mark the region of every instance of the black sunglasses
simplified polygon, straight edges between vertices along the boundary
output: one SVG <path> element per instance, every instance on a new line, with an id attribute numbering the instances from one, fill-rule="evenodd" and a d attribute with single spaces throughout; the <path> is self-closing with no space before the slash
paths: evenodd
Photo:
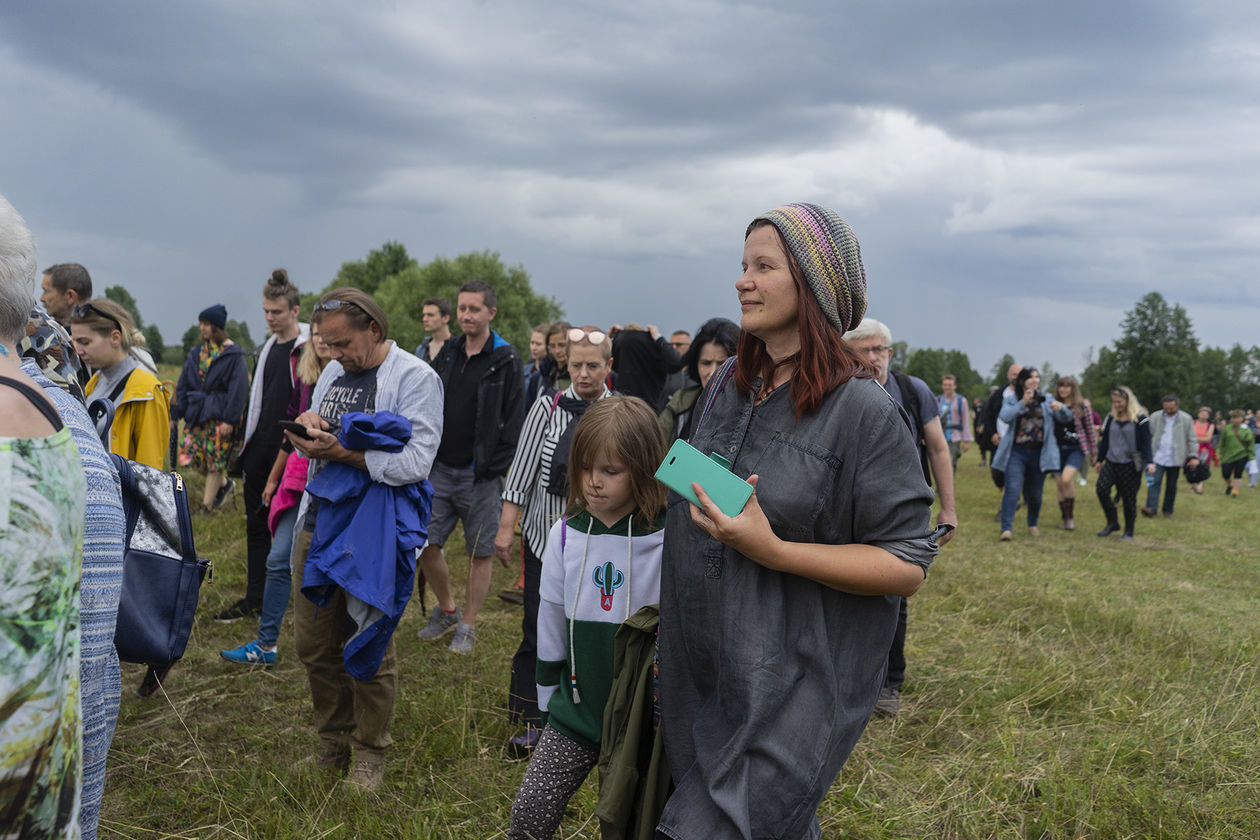
<path id="1" fill-rule="evenodd" d="M 73 318 L 82 319 L 89 317 L 93 313 L 108 320 L 114 324 L 121 334 L 123 328 L 118 319 L 89 303 L 74 306 L 72 312 Z"/>

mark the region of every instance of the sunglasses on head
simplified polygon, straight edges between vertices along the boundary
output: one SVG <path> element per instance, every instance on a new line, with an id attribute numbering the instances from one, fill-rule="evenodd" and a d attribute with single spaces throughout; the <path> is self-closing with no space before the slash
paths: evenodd
<path id="1" fill-rule="evenodd" d="M 575 343 L 580 341 L 584 338 L 589 338 L 591 344 L 596 345 L 602 344 L 607 338 L 606 333 L 598 330 L 587 331 L 580 328 L 570 328 L 567 334 L 569 341 Z"/>
<path id="2" fill-rule="evenodd" d="M 335 311 L 339 309 L 343 306 L 351 306 L 362 309 L 358 305 L 350 301 L 339 299 L 331 299 L 329 300 L 320 302 L 313 307 L 313 312 L 326 311 Z"/>
<path id="3" fill-rule="evenodd" d="M 120 321 L 113 316 L 89 303 L 74 306 L 72 313 L 73 317 L 80 319 L 84 319 L 93 314 L 106 319 L 114 324 L 120 333 L 124 331 Z"/>

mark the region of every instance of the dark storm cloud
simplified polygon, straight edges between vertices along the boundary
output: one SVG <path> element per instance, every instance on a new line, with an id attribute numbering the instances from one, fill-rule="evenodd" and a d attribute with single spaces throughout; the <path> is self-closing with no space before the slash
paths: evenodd
<path id="1" fill-rule="evenodd" d="M 876 314 L 915 346 L 955 346 L 961 324 L 977 369 L 1016 344 L 1071 370 L 1086 347 L 1110 341 L 1124 309 L 1152 288 L 1186 304 L 1218 343 L 1245 339 L 1259 301 L 1249 282 L 1257 252 L 1257 12 L 1253 5 L 1123 1 L 1110 3 L 689 3 L 255 4 L 241 3 L 7 4 L 0 8 L 0 92 L 37 123 L 0 141 L 10 172 L 1 187 L 33 221 L 43 249 L 92 256 L 104 275 L 135 287 L 147 315 L 173 327 L 189 317 L 172 275 L 191 288 L 221 290 L 234 312 L 253 312 L 259 279 L 276 263 L 321 286 L 340 264 L 393 237 L 421 258 L 489 246 L 530 269 L 540 289 L 568 301 L 571 314 L 592 322 L 665 317 L 635 309 L 650 301 L 679 327 L 731 312 L 741 230 L 753 213 L 797 198 L 834 205 L 854 223 L 866 253 Z M 1053 328 L 1028 328 L 1039 312 Z"/>

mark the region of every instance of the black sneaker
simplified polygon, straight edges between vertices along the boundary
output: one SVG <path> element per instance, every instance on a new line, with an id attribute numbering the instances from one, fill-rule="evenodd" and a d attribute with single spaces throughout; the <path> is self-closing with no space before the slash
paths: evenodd
<path id="1" fill-rule="evenodd" d="M 256 605 L 252 605 L 243 598 L 212 617 L 214 621 L 222 623 L 231 623 L 243 618 L 254 617 L 259 617 L 262 609 Z"/>
<path id="2" fill-rule="evenodd" d="M 225 503 L 236 487 L 236 482 L 232 479 L 228 479 L 220 488 L 216 495 L 212 506 L 214 510 L 220 509 Z"/>
<path id="3" fill-rule="evenodd" d="M 876 704 L 874 708 L 875 713 L 883 716 L 892 717 L 897 715 L 900 709 L 899 688 L 885 686 L 881 688 Z"/>

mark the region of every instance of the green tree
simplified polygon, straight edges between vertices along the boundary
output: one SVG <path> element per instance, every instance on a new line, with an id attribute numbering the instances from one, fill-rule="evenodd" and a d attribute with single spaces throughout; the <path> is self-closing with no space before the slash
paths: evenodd
<path id="1" fill-rule="evenodd" d="M 1011 365 L 1017 363 L 1011 354 L 1008 353 L 1003 355 L 999 361 L 994 366 L 991 371 L 989 385 L 1001 388 L 1005 388 L 1007 384 L 1007 372 Z"/>
<path id="2" fill-rule="evenodd" d="M 1087 357 L 1087 363 L 1081 379 L 1081 394 L 1096 406 L 1106 405 L 1110 389 L 1120 381 L 1117 371 L 1115 355 L 1110 347 L 1104 346 L 1099 351 L 1097 359 L 1093 359 L 1092 347 Z"/>
<path id="3" fill-rule="evenodd" d="M 401 243 L 390 241 L 383 244 L 381 248 L 370 251 L 364 260 L 343 263 L 336 277 L 323 291 L 343 286 L 352 286 L 374 295 L 386 280 L 408 269 L 419 267 L 417 261 L 408 254 L 406 249 Z"/>
<path id="4" fill-rule="evenodd" d="M 498 310 L 491 327 L 524 354 L 533 324 L 556 320 L 563 316 L 563 309 L 553 298 L 533 292 L 528 274 L 522 266 L 505 266 L 497 252 L 481 251 L 462 254 L 453 258 L 438 257 L 422 266 L 414 265 L 385 279 L 374 296 L 390 320 L 390 337 L 407 350 L 414 349 L 424 336 L 420 318 L 421 302 L 428 297 L 444 297 L 456 306 L 458 288 L 469 280 L 485 280 L 495 290 L 498 300 Z M 454 334 L 459 335 L 459 325 L 452 318 L 451 327 Z"/>
<path id="5" fill-rule="evenodd" d="M 248 324 L 242 320 L 234 320 L 230 319 L 226 322 L 225 331 L 229 338 L 241 346 L 242 350 L 247 354 L 251 353 L 255 349 L 256 345 L 250 334 Z"/>
<path id="6" fill-rule="evenodd" d="M 199 325 L 195 324 L 186 330 L 181 339 L 181 345 L 182 355 L 180 361 L 182 362 L 188 355 L 192 348 L 201 342 Z"/>
<path id="7" fill-rule="evenodd" d="M 105 288 L 104 294 L 106 298 L 118 304 L 128 311 L 132 318 L 137 329 L 143 330 L 144 326 L 135 298 L 122 286 L 116 285 Z"/>
<path id="8" fill-rule="evenodd" d="M 946 373 L 953 374 L 956 379 L 958 392 L 970 397 L 977 396 L 987 397 L 988 392 L 981 376 L 973 369 L 966 353 L 955 350 L 928 348 L 920 348 L 911 351 L 905 371 L 922 379 L 935 392 L 941 391 L 941 380 Z"/>
<path id="9" fill-rule="evenodd" d="M 1122 335 L 1114 344 L 1115 373 L 1122 383 L 1130 387 L 1144 406 L 1158 405 L 1164 393 L 1191 394 L 1198 392 L 1200 369 L 1199 345 L 1186 311 L 1179 305 L 1169 305 L 1159 293 L 1153 292 L 1143 297 L 1122 321 Z"/>
<path id="10" fill-rule="evenodd" d="M 146 346 L 153 357 L 155 361 L 162 361 L 165 352 L 165 348 L 160 330 L 156 324 L 151 324 L 140 330 L 144 336 Z"/>
<path id="11" fill-rule="evenodd" d="M 944 349 L 920 348 L 909 352 L 909 360 L 905 368 L 905 372 L 921 379 L 935 392 L 939 390 L 941 378 L 945 371 L 945 353 Z"/>

